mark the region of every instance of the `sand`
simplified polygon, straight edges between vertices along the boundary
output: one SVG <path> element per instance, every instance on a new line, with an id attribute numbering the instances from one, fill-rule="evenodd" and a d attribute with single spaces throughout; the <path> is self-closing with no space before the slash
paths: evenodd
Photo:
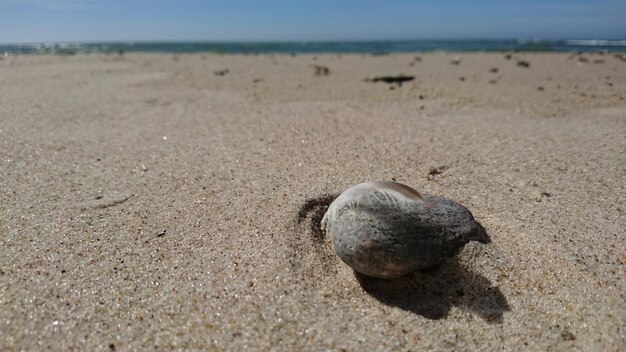
<path id="1" fill-rule="evenodd" d="M 626 182 L 626 62 L 611 54 L 464 54 L 429 53 L 379 56 L 359 55 L 270 55 L 151 54 L 6 57 L 0 63 L 0 350 L 114 351 L 137 350 L 503 350 L 622 351 L 626 346 L 625 216 Z M 377 280 L 355 275 L 333 252 L 329 239 L 320 235 L 316 224 L 332 196 L 361 181 L 394 179 L 425 193 L 448 197 L 467 206 L 486 229 L 493 243 L 472 243 L 442 266 L 397 280 Z M 415 79 L 399 86 L 364 81 L 372 75 L 414 74 Z"/>

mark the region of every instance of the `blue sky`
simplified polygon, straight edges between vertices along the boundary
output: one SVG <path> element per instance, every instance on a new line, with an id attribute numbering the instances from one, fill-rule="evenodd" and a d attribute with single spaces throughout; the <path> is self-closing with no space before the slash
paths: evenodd
<path id="1" fill-rule="evenodd" d="M 626 38 L 626 0 L 531 0 L 527 1 L 479 0 L 283 0 L 73 0 L 0 0 L 0 43 L 40 42 L 47 41 L 139 41 L 144 40 L 269 41 L 354 40 L 453 38 L 573 38 L 590 39 L 595 38 L 618 39 Z"/>

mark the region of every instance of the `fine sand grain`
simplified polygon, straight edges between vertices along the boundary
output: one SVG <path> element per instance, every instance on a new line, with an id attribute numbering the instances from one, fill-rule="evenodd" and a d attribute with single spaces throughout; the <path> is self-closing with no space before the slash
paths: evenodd
<path id="1" fill-rule="evenodd" d="M 0 351 L 39 350 L 80 351 L 171 350 L 501 350 L 623 351 L 626 346 L 625 216 L 626 182 L 626 63 L 611 54 L 433 54 L 376 56 L 358 55 L 257 55 L 149 54 L 7 57 L 0 61 Z M 317 224 L 333 196 L 362 181 L 393 179 L 426 193 L 452 198 L 469 208 L 491 237 L 491 244 L 471 243 L 442 266 L 389 282 L 356 275 L 338 259 Z M 415 76 L 401 84 L 365 80 L 374 76 Z"/>

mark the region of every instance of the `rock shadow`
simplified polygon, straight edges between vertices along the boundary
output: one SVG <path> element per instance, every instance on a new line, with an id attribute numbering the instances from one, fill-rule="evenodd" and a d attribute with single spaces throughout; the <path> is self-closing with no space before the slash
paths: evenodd
<path id="1" fill-rule="evenodd" d="M 364 291 L 384 304 L 405 310 L 432 320 L 447 318 L 450 308 L 454 306 L 476 313 L 489 323 L 501 323 L 504 312 L 511 309 L 503 293 L 481 274 L 467 270 L 454 258 L 453 258 L 445 262 L 441 266 L 394 279 L 380 279 L 367 276 L 355 272 L 356 277 Z"/>

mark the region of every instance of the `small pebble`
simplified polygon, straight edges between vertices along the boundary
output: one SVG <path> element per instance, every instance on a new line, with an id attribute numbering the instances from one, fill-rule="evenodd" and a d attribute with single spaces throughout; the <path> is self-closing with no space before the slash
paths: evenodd
<path id="1" fill-rule="evenodd" d="M 567 341 L 571 341 L 576 340 L 576 336 L 568 330 L 564 330 L 561 332 L 561 336 L 563 340 Z"/>

